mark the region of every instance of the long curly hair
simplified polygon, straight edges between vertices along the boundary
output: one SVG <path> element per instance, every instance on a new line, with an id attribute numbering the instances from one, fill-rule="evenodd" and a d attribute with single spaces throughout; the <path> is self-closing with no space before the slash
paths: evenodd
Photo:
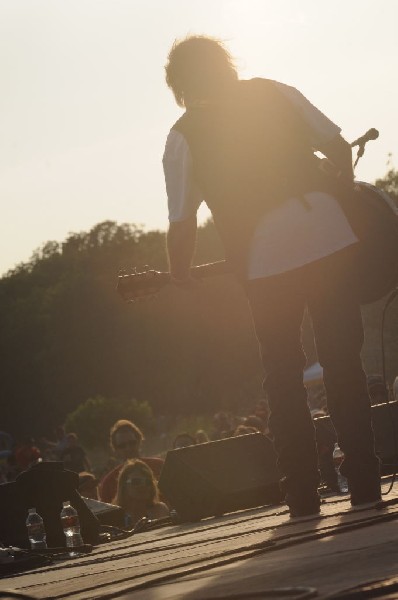
<path id="1" fill-rule="evenodd" d="M 151 493 L 148 501 L 148 505 L 153 505 L 159 502 L 159 492 L 156 480 L 152 471 L 149 466 L 139 459 L 127 461 L 119 473 L 117 489 L 116 495 L 113 503 L 124 508 L 128 504 L 130 500 L 127 494 L 127 489 L 126 480 L 132 475 L 136 475 L 144 477 L 148 480 L 148 485 L 150 489 Z"/>
<path id="2" fill-rule="evenodd" d="M 206 36 L 189 36 L 183 39 L 175 41 L 169 53 L 165 68 L 166 74 L 166 83 L 172 91 L 178 105 L 185 108 L 191 101 L 212 99 L 225 89 L 228 84 L 238 79 L 237 71 L 232 57 L 221 41 L 215 38 Z"/>

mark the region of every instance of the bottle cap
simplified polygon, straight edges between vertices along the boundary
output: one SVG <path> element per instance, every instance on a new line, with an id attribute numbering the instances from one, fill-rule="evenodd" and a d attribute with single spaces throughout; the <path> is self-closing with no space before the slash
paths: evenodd
<path id="1" fill-rule="evenodd" d="M 69 501 L 64 501 L 63 503 L 63 507 L 67 507 L 70 506 L 70 501 L 68 500 Z"/>
<path id="2" fill-rule="evenodd" d="M 29 514 L 33 514 L 36 513 L 36 508 L 29 508 L 28 511 Z"/>

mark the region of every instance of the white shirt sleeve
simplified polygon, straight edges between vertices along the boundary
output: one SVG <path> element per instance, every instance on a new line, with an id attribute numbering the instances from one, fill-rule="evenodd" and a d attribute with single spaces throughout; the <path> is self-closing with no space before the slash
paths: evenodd
<path id="1" fill-rule="evenodd" d="M 317 149 L 324 144 L 330 141 L 341 132 L 341 128 L 335 124 L 318 109 L 300 92 L 295 88 L 282 83 L 276 82 L 277 86 L 283 94 L 287 96 L 310 127 L 312 132 L 312 138 L 311 142 L 314 148 Z"/>
<path id="2" fill-rule="evenodd" d="M 193 171 L 192 158 L 187 141 L 181 133 L 175 130 L 171 130 L 168 136 L 163 157 L 163 166 L 168 200 L 169 222 L 183 221 L 195 215 L 202 201 L 201 193 L 197 187 L 193 178 Z"/>

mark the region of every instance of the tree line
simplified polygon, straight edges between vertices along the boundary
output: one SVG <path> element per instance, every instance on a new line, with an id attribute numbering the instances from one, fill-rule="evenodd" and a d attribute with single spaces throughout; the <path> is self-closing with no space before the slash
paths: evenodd
<path id="1" fill-rule="evenodd" d="M 233 278 L 227 275 L 205 280 L 194 293 L 185 293 L 167 285 L 155 299 L 132 304 L 125 303 L 115 291 L 118 270 L 146 265 L 159 270 L 167 270 L 164 232 L 144 231 L 134 225 L 106 221 L 95 225 L 89 232 L 71 233 L 63 243 L 48 242 L 34 252 L 30 260 L 17 266 L 0 279 L 0 353 L 0 396 L 2 404 L 0 429 L 7 429 L 18 434 L 47 434 L 56 425 L 64 422 L 67 415 L 89 398 L 101 397 L 118 399 L 135 398 L 139 402 L 147 402 L 155 414 L 205 414 L 224 407 L 235 411 L 261 397 L 261 367 L 250 315 L 244 294 Z M 379 338 L 382 303 L 364 308 L 366 332 L 364 359 L 368 372 L 380 371 L 381 361 Z M 199 228 L 195 264 L 223 259 L 222 247 L 211 220 Z M 387 319 L 387 370 L 390 381 L 398 372 L 398 308 L 393 306 Z M 376 184 L 398 199 L 398 173 L 392 169 Z M 317 359 L 307 318 L 303 334 L 309 365 Z"/>

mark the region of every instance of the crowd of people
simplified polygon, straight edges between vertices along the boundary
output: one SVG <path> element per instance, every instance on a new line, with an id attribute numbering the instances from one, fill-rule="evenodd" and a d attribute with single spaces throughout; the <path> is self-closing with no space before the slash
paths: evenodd
<path id="1" fill-rule="evenodd" d="M 132 526 L 143 517 L 156 518 L 168 515 L 169 508 L 160 496 L 158 482 L 163 465 L 166 452 L 161 452 L 159 456 L 147 456 L 143 451 L 144 435 L 140 428 L 130 420 L 120 419 L 114 423 L 109 432 L 109 456 L 106 464 L 93 466 L 76 433 L 66 432 L 64 426 L 58 426 L 54 432 L 53 439 L 42 438 L 36 441 L 30 437 L 25 437 L 16 443 L 10 433 L 0 432 L 0 483 L 5 483 L 15 480 L 19 474 L 38 462 L 53 461 L 62 462 L 65 469 L 79 473 L 79 491 L 82 496 L 121 506 L 128 516 L 127 523 Z M 267 433 L 268 408 L 265 400 L 259 400 L 248 417 L 239 417 L 227 412 L 221 411 L 214 414 L 212 427 L 207 433 L 203 428 L 192 433 L 183 431 L 174 436 L 169 445 L 171 450 L 222 439 L 230 436 L 258 432 Z"/>
<path id="2" fill-rule="evenodd" d="M 39 461 L 61 461 L 64 468 L 79 473 L 79 491 L 82 496 L 121 506 L 128 517 L 127 523 L 132 526 L 144 517 L 159 518 L 168 515 L 169 507 L 159 493 L 158 482 L 164 462 L 165 451 L 161 456 L 147 456 L 143 451 L 144 435 L 140 428 L 130 420 L 120 419 L 114 423 L 109 432 L 109 444 L 110 454 L 106 465 L 92 466 L 85 450 L 74 432 L 66 432 L 63 426 L 56 427 L 53 440 L 42 438 L 37 444 L 32 438 L 26 437 L 16 444 L 10 434 L 0 431 L 0 484 L 14 480 L 20 473 Z M 230 437 L 256 433 L 271 436 L 268 428 L 269 408 L 266 399 L 260 399 L 247 417 L 241 417 L 225 411 L 214 413 L 211 429 L 207 432 L 201 428 L 195 432 L 182 431 L 170 442 L 170 451 Z M 332 491 L 338 491 L 332 455 L 336 437 L 333 431 L 317 428 L 319 464 L 324 487 Z M 373 405 L 386 402 L 388 394 L 380 375 L 369 375 L 368 386 Z M 313 420 L 327 415 L 322 393 L 312 393 L 312 403 L 309 407 Z M 398 377 L 394 385 L 394 397 L 398 400 Z"/>
<path id="3" fill-rule="evenodd" d="M 112 427 L 110 433 L 110 445 L 115 463 L 114 467 L 99 480 L 97 489 L 98 497 L 101 501 L 115 504 L 122 507 L 128 516 L 128 524 L 134 526 L 142 517 L 159 518 L 168 515 L 169 511 L 168 505 L 162 501 L 158 487 L 158 481 L 164 462 L 163 458 L 143 455 L 142 451 L 143 433 L 133 422 L 125 420 L 119 420 Z M 194 433 L 182 432 L 176 435 L 171 444 L 171 451 L 232 436 L 250 433 L 267 433 L 268 409 L 266 401 L 260 400 L 253 409 L 254 414 L 244 418 L 234 416 L 227 412 L 222 411 L 215 414 L 213 420 L 213 430 L 208 433 L 202 429 Z"/>
<path id="4" fill-rule="evenodd" d="M 0 483 L 3 483 L 14 480 L 20 473 L 39 461 L 61 461 L 66 469 L 79 473 L 85 472 L 90 473 L 92 469 L 86 452 L 80 443 L 76 434 L 72 432 L 66 433 L 64 426 L 58 426 L 54 432 L 54 439 L 41 438 L 38 442 L 28 435 L 15 442 L 13 438 L 8 432 L 0 431 Z"/>

